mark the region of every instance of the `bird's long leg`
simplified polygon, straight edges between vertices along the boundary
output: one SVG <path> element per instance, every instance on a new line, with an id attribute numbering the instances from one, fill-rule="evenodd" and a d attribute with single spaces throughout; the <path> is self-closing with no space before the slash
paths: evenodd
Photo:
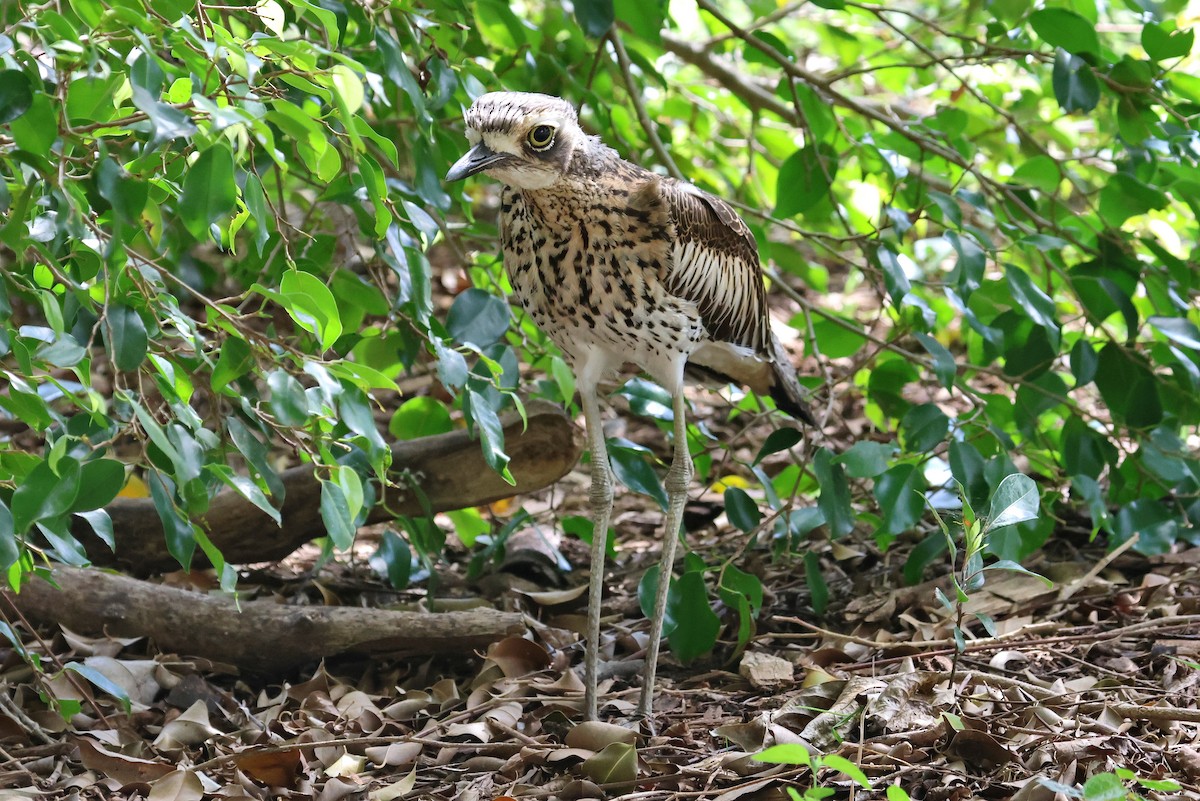
<path id="1" fill-rule="evenodd" d="M 588 436 L 591 465 L 591 480 L 590 497 L 593 519 L 588 612 L 585 661 L 585 712 L 587 720 L 597 720 L 597 677 L 600 625 L 606 544 L 613 499 L 612 475 L 599 408 L 597 388 L 595 384 L 580 384 L 580 392 Z"/>
<path id="2" fill-rule="evenodd" d="M 687 493 L 693 473 L 693 465 L 687 443 L 686 408 L 681 382 L 673 397 L 674 423 L 674 451 L 672 463 L 666 478 L 665 486 L 668 496 L 668 507 L 656 597 L 645 663 L 643 684 L 638 712 L 647 717 L 652 711 L 656 670 L 664 617 L 676 546 L 678 540 Z"/>

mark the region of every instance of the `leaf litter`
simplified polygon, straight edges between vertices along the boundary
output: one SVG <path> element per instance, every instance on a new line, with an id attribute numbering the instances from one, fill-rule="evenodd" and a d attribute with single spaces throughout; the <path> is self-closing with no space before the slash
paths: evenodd
<path id="1" fill-rule="evenodd" d="M 799 557 L 767 557 L 728 529 L 714 494 L 692 502 L 717 506 L 715 513 L 693 512 L 714 522 L 689 535 L 693 549 L 730 558 L 759 577 L 767 593 L 753 635 L 739 651 L 737 612 L 714 600 L 723 633 L 714 653 L 685 666 L 665 654 L 653 720 L 634 717 L 646 623 L 637 606 L 637 579 L 657 557 L 651 512 L 626 498 L 620 511 L 634 534 L 623 539 L 604 607 L 602 722 L 580 724 L 583 576 L 532 581 L 481 580 L 506 608 L 527 614 L 528 633 L 496 642 L 484 653 L 413 660 L 331 657 L 305 674 L 265 680 L 210 661 L 159 652 L 146 641 L 16 628 L 45 671 L 33 672 L 14 647 L 5 650 L 0 731 L 0 797 L 63 799 L 487 799 L 787 799 L 787 790 L 824 787 L 841 797 L 882 798 L 894 783 L 914 798 L 1049 800 L 1106 776 L 1147 799 L 1200 798 L 1200 584 L 1192 551 L 1153 557 L 1103 555 L 1087 543 L 1055 562 L 1045 550 L 1034 569 L 1056 579 L 1052 588 L 1033 576 L 1000 570 L 969 596 L 968 610 L 994 620 L 994 635 L 972 626 L 957 658 L 953 622 L 934 594 L 949 587 L 946 577 L 901 587 L 895 548 L 881 555 L 866 543 L 813 544 L 830 585 L 830 608 L 820 618 L 812 614 Z M 376 591 L 362 560 L 324 566 L 325 583 L 291 577 L 276 592 L 324 601 L 333 583 L 343 603 L 356 584 L 366 600 Z M 763 763 L 753 755 L 775 745 L 798 745 L 819 759 L 843 758 L 864 772 L 870 791 L 833 767 Z M 550 556 L 586 566 L 586 549 L 567 539 Z M 107 683 L 97 686 L 55 666 L 76 663 Z M 442 584 L 469 595 L 455 563 Z"/>

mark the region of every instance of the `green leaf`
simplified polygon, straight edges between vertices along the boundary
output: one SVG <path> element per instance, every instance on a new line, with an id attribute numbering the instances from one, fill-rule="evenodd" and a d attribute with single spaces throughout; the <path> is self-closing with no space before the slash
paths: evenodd
<path id="1" fill-rule="evenodd" d="M 884 473 L 887 469 L 889 460 L 897 450 L 893 443 L 881 443 L 868 440 L 861 440 L 836 457 L 834 461 L 844 465 L 848 475 L 852 478 L 872 478 Z"/>
<path id="2" fill-rule="evenodd" d="M 1116 173 L 1105 185 L 1101 191 L 1099 209 L 1101 217 L 1111 226 L 1118 227 L 1131 217 L 1166 208 L 1170 202 L 1168 196 L 1163 192 L 1126 173 Z"/>
<path id="3" fill-rule="evenodd" d="M 598 38 L 606 34 L 613 24 L 615 16 L 613 0 L 577 0 L 573 3 L 575 14 L 580 26 L 586 35 L 593 38 Z"/>
<path id="4" fill-rule="evenodd" d="M 406 589 L 410 582 L 412 566 L 412 554 L 407 541 L 394 531 L 390 529 L 386 529 L 381 536 L 377 556 L 383 562 L 390 585 L 396 589 Z"/>
<path id="5" fill-rule="evenodd" d="M 821 757 L 821 762 L 824 767 L 839 771 L 864 788 L 870 789 L 871 785 L 864 772 L 855 764 L 849 760 L 837 754 L 829 754 Z"/>
<path id="6" fill-rule="evenodd" d="M 764 762 L 774 764 L 784 764 L 802 766 L 807 766 L 811 764 L 811 757 L 808 749 L 802 745 L 794 743 L 786 743 L 772 746 L 759 753 L 752 756 L 753 761 Z"/>
<path id="7" fill-rule="evenodd" d="M 818 485 L 821 489 L 818 499 L 818 506 L 824 515 L 831 537 L 836 538 L 850 533 L 854 527 L 854 513 L 851 503 L 849 487 L 843 466 L 833 463 L 833 455 L 827 448 L 823 447 L 816 452 L 813 462 L 813 471 L 816 476 Z"/>
<path id="8" fill-rule="evenodd" d="M 771 432 L 760 448 L 752 464 L 757 466 L 765 457 L 775 453 L 787 450 L 799 443 L 804 438 L 801 431 L 792 427 L 782 427 Z"/>
<path id="9" fill-rule="evenodd" d="M 300 426 L 309 419 L 309 412 L 307 398 L 302 384 L 285 370 L 276 368 L 267 377 L 267 384 L 271 391 L 269 406 L 272 413 L 280 424 L 288 426 Z"/>
<path id="10" fill-rule="evenodd" d="M 184 570 L 189 570 L 196 546 L 196 534 L 192 523 L 182 516 L 174 501 L 174 485 L 169 478 L 157 471 L 151 471 L 146 478 L 153 502 L 163 525 L 168 551 Z"/>
<path id="11" fill-rule="evenodd" d="M 1141 43 L 1147 54 L 1156 61 L 1161 61 L 1174 58 L 1180 58 L 1189 55 L 1195 43 L 1195 33 L 1193 29 L 1168 31 L 1162 23 L 1151 23 L 1144 25 L 1141 34 Z"/>
<path id="12" fill-rule="evenodd" d="M 939 531 L 935 531 L 921 541 L 913 547 L 903 567 L 903 575 L 905 584 L 911 586 L 920 582 L 927 567 L 947 549 L 947 538 Z"/>
<path id="13" fill-rule="evenodd" d="M 22 116 L 31 107 L 33 100 L 33 93 L 31 89 L 29 78 L 20 70 L 9 69 L 0 71 L 0 124 L 6 124 Z"/>
<path id="14" fill-rule="evenodd" d="M 1005 273 L 1009 289 L 1015 302 L 1036 324 L 1057 331 L 1058 327 L 1057 313 L 1053 299 L 1033 283 L 1028 273 L 1024 270 L 1012 264 L 1005 264 Z"/>
<path id="15" fill-rule="evenodd" d="M 372 460 L 373 464 L 377 463 L 381 473 L 385 467 L 384 463 L 388 449 L 375 423 L 371 402 L 366 393 L 356 387 L 347 387 L 339 399 L 338 406 L 339 417 L 350 430 L 366 441 L 366 448 Z"/>
<path id="16" fill-rule="evenodd" d="M 961 236 L 956 231 L 948 231 L 944 236 L 956 251 L 958 258 L 949 280 L 957 287 L 964 297 L 968 297 L 981 286 L 987 265 L 987 253 L 972 238 Z"/>
<path id="17" fill-rule="evenodd" d="M 197 132 L 197 127 L 185 113 L 159 101 L 157 95 L 140 86 L 134 85 L 132 89 L 133 104 L 149 118 L 153 134 L 150 144 L 151 150 L 165 142 L 191 137 Z M 228 207 L 215 214 L 213 218 L 229 210 L 233 205 L 231 201 Z M 194 234 L 198 240 L 203 234 Z"/>
<path id="18" fill-rule="evenodd" d="M 222 344 L 217 361 L 211 376 L 212 391 L 234 397 L 239 397 L 240 391 L 234 383 L 248 375 L 255 365 L 253 353 L 248 343 L 240 337 L 230 334 Z"/>
<path id="19" fill-rule="evenodd" d="M 475 430 L 479 435 L 485 462 L 509 484 L 516 484 L 508 468 L 509 457 L 504 451 L 504 437 L 503 428 L 494 410 L 481 395 L 473 390 L 468 390 L 464 408 L 469 411 Z"/>
<path id="20" fill-rule="evenodd" d="M 329 349 L 342 334 L 343 328 L 336 301 L 330 289 L 319 279 L 310 273 L 298 270 L 290 270 L 285 272 L 280 282 L 280 292 L 285 310 L 300 327 L 316 335 L 323 349 Z"/>
<path id="21" fill-rule="evenodd" d="M 1055 97 L 1062 109 L 1068 113 L 1077 111 L 1090 112 L 1098 105 L 1100 97 L 1100 84 L 1091 66 L 1081 58 L 1060 50 L 1056 56 L 1052 72 L 1052 85 Z"/>
<path id="22" fill-rule="evenodd" d="M 1164 412 L 1158 384 L 1152 372 L 1141 355 L 1127 350 L 1117 342 L 1110 342 L 1100 351 L 1095 382 L 1105 403 L 1113 413 L 1134 428 L 1147 428 L 1155 426 L 1162 420 Z"/>
<path id="23" fill-rule="evenodd" d="M 78 365 L 87 355 L 87 351 L 69 335 L 64 335 L 56 338 L 54 342 L 41 344 L 37 350 L 37 356 L 54 366 L 68 368 Z"/>
<path id="24" fill-rule="evenodd" d="M 911 282 L 896 253 L 888 247 L 880 247 L 877 252 L 878 263 L 883 272 L 885 287 L 894 304 L 899 305 L 904 298 L 911 290 Z"/>
<path id="25" fill-rule="evenodd" d="M 932 450 L 944 440 L 949 430 L 949 419 L 936 404 L 928 403 L 914 407 L 905 414 L 900 423 L 900 442 L 907 453 L 924 453 Z"/>
<path id="26" fill-rule="evenodd" d="M 20 557 L 21 551 L 21 545 L 17 537 L 13 517 L 9 507 L 0 498 L 0 571 L 7 573 Z"/>
<path id="27" fill-rule="evenodd" d="M 715 644 L 721 627 L 720 620 L 710 607 L 703 572 L 696 571 L 687 573 L 670 583 L 664 617 L 664 629 L 670 624 L 668 640 L 672 653 L 685 665 L 711 650 Z"/>
<path id="28" fill-rule="evenodd" d="M 1146 319 L 1153 327 L 1169 339 L 1179 345 L 1200 352 L 1200 328 L 1184 317 L 1152 316 Z"/>
<path id="29" fill-rule="evenodd" d="M 152 97 L 158 97 L 164 85 L 165 75 L 156 57 L 150 53 L 143 51 L 134 61 L 131 66 L 129 74 L 131 85 L 142 89 L 151 94 Z"/>
<path id="30" fill-rule="evenodd" d="M 118 163 L 111 159 L 104 159 L 97 167 L 97 187 L 101 196 L 111 204 L 119 219 L 127 224 L 138 225 L 149 194 L 149 187 L 145 182 L 132 179 Z"/>
<path id="31" fill-rule="evenodd" d="M 1090 777 L 1085 783 L 1083 789 L 1083 797 L 1085 801 L 1122 801 L 1127 798 L 1128 794 L 1124 784 L 1119 778 L 1112 773 L 1099 773 Z"/>
<path id="32" fill-rule="evenodd" d="M 491 533 L 493 525 L 475 508 L 468 508 L 445 513 L 454 525 L 454 531 L 459 540 L 469 549 L 474 547 L 480 537 Z M 506 524 L 506 528 L 513 526 L 514 522 L 521 522 L 520 518 L 515 518 Z"/>
<path id="33" fill-rule="evenodd" d="M 812 324 L 812 330 L 818 349 L 823 356 L 833 359 L 850 356 L 860 351 L 868 341 L 861 333 L 861 326 L 854 321 L 845 319 L 837 315 L 833 315 L 831 320 L 828 314 L 814 320 Z"/>
<path id="34" fill-rule="evenodd" d="M 15 532 L 23 535 L 33 523 L 61 517 L 70 511 L 80 492 L 82 471 L 79 461 L 64 455 L 53 468 L 49 460 L 41 461 L 17 486 L 11 498 L 11 511 Z"/>
<path id="35" fill-rule="evenodd" d="M 111 356 L 117 368 L 128 373 L 138 369 L 145 359 L 148 349 L 148 334 L 144 323 L 138 311 L 124 304 L 111 303 L 106 314 L 107 332 L 111 338 Z"/>
<path id="36" fill-rule="evenodd" d="M 251 173 L 246 175 L 246 181 L 242 193 L 243 201 L 255 224 L 253 228 L 255 245 L 260 256 L 262 254 L 272 232 L 276 230 L 277 222 L 275 217 L 269 210 L 261 182 L 258 177 Z"/>
<path id="37" fill-rule="evenodd" d="M 1071 372 L 1075 379 L 1077 387 L 1083 386 L 1094 380 L 1098 367 L 1098 356 L 1091 343 L 1084 339 L 1080 339 L 1073 345 L 1070 355 L 1070 366 Z"/>
<path id="38" fill-rule="evenodd" d="M 746 572 L 731 564 L 725 566 L 721 573 L 718 593 L 729 606 L 736 606 L 737 596 L 745 599 L 748 603 L 751 614 L 757 616 L 763 605 L 764 594 L 762 582 L 757 576 Z"/>
<path id="39" fill-rule="evenodd" d="M 644 450 L 621 446 L 610 442 L 608 450 L 613 473 L 620 482 L 630 489 L 652 497 L 664 511 L 667 507 L 667 496 L 658 475 L 648 461 Z"/>
<path id="40" fill-rule="evenodd" d="M 398 42 L 384 26 L 375 26 L 375 40 L 376 48 L 382 59 L 387 77 L 405 92 L 413 106 L 417 118 L 425 116 L 425 99 L 424 94 L 414 75 L 405 62 Z"/>
<path id="41" fill-rule="evenodd" d="M 84 77 L 71 81 L 67 89 L 67 100 L 66 109 L 68 120 L 73 124 L 84 125 L 112 120 L 117 112 L 114 104 L 115 90 L 126 79 L 122 73 L 115 73 L 106 78 L 94 77 Z"/>
<path id="42" fill-rule="evenodd" d="M 915 464 L 898 464 L 890 469 L 877 479 L 875 483 L 874 493 L 883 515 L 880 528 L 889 535 L 898 535 L 912 529 L 920 519 L 925 507 L 925 491 L 927 484 L 923 474 Z"/>
<path id="43" fill-rule="evenodd" d="M 804 212 L 828 196 L 829 189 L 838 170 L 837 154 L 832 147 L 824 143 L 803 147 L 787 158 L 780 167 L 776 187 L 776 206 L 774 215 L 785 218 Z"/>
<path id="44" fill-rule="evenodd" d="M 482 349 L 487 347 L 501 339 L 508 330 L 511 317 L 508 305 L 503 299 L 477 288 L 469 288 L 456 297 L 446 318 L 446 328 L 453 338 L 461 344 L 470 344 Z"/>
<path id="45" fill-rule="evenodd" d="M 735 487 L 725 489 L 724 498 L 726 515 L 731 523 L 743 532 L 750 533 L 756 529 L 761 521 L 761 513 L 756 502 L 742 489 Z"/>
<path id="46" fill-rule="evenodd" d="M 449 411 L 443 403 L 430 396 L 419 396 L 405 401 L 393 415 L 389 424 L 389 433 L 398 439 L 416 439 L 448 432 L 454 429 Z"/>
<path id="47" fill-rule="evenodd" d="M 19 148 L 44 158 L 48 156 L 51 148 L 58 137 L 58 126 L 56 114 L 57 104 L 53 107 L 49 98 L 45 94 L 38 92 L 33 95 L 32 102 L 24 114 L 9 123 L 13 138 Z"/>
<path id="48" fill-rule="evenodd" d="M 942 386 L 948 389 L 952 389 L 957 373 L 957 365 L 954 355 L 944 346 L 930 335 L 920 332 L 915 332 L 914 335 L 933 359 L 933 370 Z"/>
<path id="49" fill-rule="evenodd" d="M 1037 519 L 1040 507 L 1040 497 L 1035 483 L 1026 475 L 1015 473 L 1007 476 L 1002 480 L 993 495 L 987 521 L 989 530 Z"/>
<path id="50" fill-rule="evenodd" d="M 196 240 L 208 239 L 210 225 L 234 209 L 237 197 L 237 187 L 235 183 L 233 155 L 225 146 L 217 144 L 202 152 L 187 172 L 183 181 L 183 188 L 177 204 L 177 210 L 187 229 Z"/>
<path id="51" fill-rule="evenodd" d="M 815 614 L 822 615 L 827 611 L 829 600 L 829 591 L 827 583 L 821 571 L 820 560 L 815 551 L 810 550 L 805 552 L 803 560 L 806 582 L 810 595 L 812 608 Z"/>
<path id="52" fill-rule="evenodd" d="M 440 338 L 434 337 L 431 341 L 437 357 L 437 368 L 439 379 L 446 388 L 454 390 L 461 388 L 466 382 L 469 375 L 469 369 L 463 355 L 456 350 L 445 345 Z"/>
<path id="53" fill-rule="evenodd" d="M 77 674 L 99 689 L 117 699 L 127 714 L 132 712 L 132 703 L 127 693 L 117 684 L 96 669 L 78 662 L 71 662 L 64 665 L 64 670 L 69 670 Z"/>
<path id="54" fill-rule="evenodd" d="M 1025 161 L 1017 168 L 1012 177 L 1013 182 L 1028 185 L 1048 195 L 1056 193 L 1063 177 L 1059 163 L 1052 157 L 1045 155 L 1037 155 Z"/>
<path id="55" fill-rule="evenodd" d="M 658 2 L 643 2 L 639 0 L 614 0 L 615 15 L 623 24 L 628 25 L 630 30 L 641 39 L 655 45 L 661 43 L 661 33 L 665 20 L 666 4 Z"/>
<path id="56" fill-rule="evenodd" d="M 356 530 L 352 513 L 345 493 L 340 485 L 332 481 L 321 479 L 320 514 L 327 533 L 336 549 L 344 551 L 350 548 L 353 543 Z"/>
<path id="57" fill-rule="evenodd" d="M 122 462 L 111 459 L 95 459 L 82 464 L 80 475 L 80 490 L 72 504 L 70 510 L 77 513 L 98 509 L 107 505 L 118 495 L 125 483 L 125 466 Z"/>
<path id="58" fill-rule="evenodd" d="M 1077 13 L 1063 8 L 1045 8 L 1033 12 L 1029 18 L 1029 23 L 1039 37 L 1054 47 L 1063 49 L 1074 54 L 1086 53 L 1099 56 L 1101 51 L 1099 39 L 1093 24 Z"/>

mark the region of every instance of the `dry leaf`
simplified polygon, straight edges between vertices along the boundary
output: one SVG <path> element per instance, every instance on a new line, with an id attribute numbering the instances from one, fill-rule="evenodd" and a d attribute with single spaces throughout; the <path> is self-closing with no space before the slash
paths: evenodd
<path id="1" fill-rule="evenodd" d="M 638 735 L 636 731 L 619 725 L 598 721 L 585 721 L 572 728 L 567 734 L 564 741 L 569 748 L 578 748 L 593 751 L 599 751 L 612 744 L 622 744 L 631 745 L 635 743 Z"/>
<path id="2" fill-rule="evenodd" d="M 152 783 L 151 790 L 147 797 L 147 801 L 200 801 L 204 793 L 204 788 L 200 778 L 194 771 L 186 770 L 176 770 Z"/>
<path id="3" fill-rule="evenodd" d="M 784 684 L 792 684 L 794 669 L 792 663 L 784 659 L 768 654 L 760 652 L 747 652 L 742 655 L 739 667 L 739 674 L 746 679 L 755 687 L 761 689 L 771 689 Z"/>
<path id="4" fill-rule="evenodd" d="M 116 780 L 123 785 L 138 783 L 150 783 L 176 770 L 174 766 L 158 762 L 126 756 L 109 750 L 84 737 L 77 737 L 74 742 L 79 748 L 80 760 L 84 766 Z"/>
<path id="5" fill-rule="evenodd" d="M 301 754 L 299 749 L 274 752 L 267 752 L 259 750 L 248 750 L 236 755 L 233 763 L 244 773 L 255 781 L 265 786 L 289 788 L 294 785 L 301 762 Z"/>
<path id="6" fill-rule="evenodd" d="M 383 746 L 368 747 L 365 751 L 366 756 L 376 765 L 388 767 L 396 767 L 414 763 L 420 755 L 423 749 L 423 744 L 414 742 L 398 742 Z"/>
<path id="7" fill-rule="evenodd" d="M 197 701 L 181 715 L 165 724 L 154 742 L 155 747 L 166 750 L 176 750 L 204 742 L 221 733 L 209 724 L 208 709 L 203 701 Z"/>
<path id="8" fill-rule="evenodd" d="M 632 784 L 637 776 L 637 752 L 635 746 L 622 742 L 613 742 L 583 762 L 580 768 L 586 776 L 601 785 L 620 784 Z"/>
<path id="9" fill-rule="evenodd" d="M 522 637 L 508 637 L 490 646 L 486 654 L 487 660 L 497 665 L 506 677 L 513 678 L 544 669 L 550 665 L 552 660 L 548 652 L 540 645 Z"/>
<path id="10" fill-rule="evenodd" d="M 414 789 L 417 777 L 415 766 L 403 779 L 372 791 L 368 794 L 371 801 L 393 801 L 408 795 Z"/>

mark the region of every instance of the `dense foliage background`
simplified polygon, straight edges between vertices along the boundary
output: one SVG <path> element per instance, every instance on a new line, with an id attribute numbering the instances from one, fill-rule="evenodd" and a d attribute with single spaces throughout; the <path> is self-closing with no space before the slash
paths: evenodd
<path id="1" fill-rule="evenodd" d="M 882 548 L 901 535 L 929 536 L 909 562 L 913 579 L 946 541 L 922 520 L 928 505 L 955 508 L 960 491 L 982 513 L 1005 476 L 1019 471 L 1037 480 L 1041 517 L 991 532 L 991 553 L 1012 560 L 1033 554 L 1059 525 L 1079 525 L 1152 553 L 1195 538 L 1200 512 L 1200 325 L 1197 235 L 1200 86 L 1184 2 L 914 3 L 582 0 L 576 3 L 271 1 L 213 6 L 194 0 L 73 0 L 59 4 L 4 3 L 0 16 L 0 562 L 13 586 L 45 558 L 80 564 L 87 559 L 69 524 L 82 514 L 100 539 L 113 536 L 102 507 L 120 492 L 132 464 L 149 489 L 178 560 L 187 565 L 199 545 L 231 587 L 234 576 L 196 524 L 215 492 L 229 486 L 265 510 L 278 505 L 275 451 L 288 448 L 319 468 L 330 548 L 346 548 L 388 462 L 387 439 L 443 431 L 465 416 L 495 469 L 506 469 L 496 413 L 513 402 L 519 363 L 535 369 L 520 391 L 571 403 L 572 378 L 548 341 L 506 303 L 487 182 L 445 187 L 440 177 L 464 148 L 461 109 L 486 89 L 544 90 L 580 103 L 584 123 L 631 159 L 681 176 L 736 203 L 756 233 L 779 309 L 790 309 L 824 431 L 804 440 L 782 428 L 760 448 L 692 426 L 699 481 L 727 485 L 731 521 L 749 531 L 768 525 L 786 545 L 823 526 L 830 537 L 869 532 Z M 660 495 L 647 451 L 615 442 L 618 476 L 637 489 Z M 436 553 L 444 536 L 426 521 L 407 521 L 390 554 Z M 635 412 L 661 414 L 654 388 L 635 381 L 624 389 Z M 465 540 L 487 530 L 490 522 L 471 510 L 454 518 Z M 399 401 L 386 434 L 375 426 L 376 402 Z M 737 396 L 722 414 L 745 417 L 764 402 Z M 445 289 L 456 297 L 447 310 L 433 306 Z"/>

